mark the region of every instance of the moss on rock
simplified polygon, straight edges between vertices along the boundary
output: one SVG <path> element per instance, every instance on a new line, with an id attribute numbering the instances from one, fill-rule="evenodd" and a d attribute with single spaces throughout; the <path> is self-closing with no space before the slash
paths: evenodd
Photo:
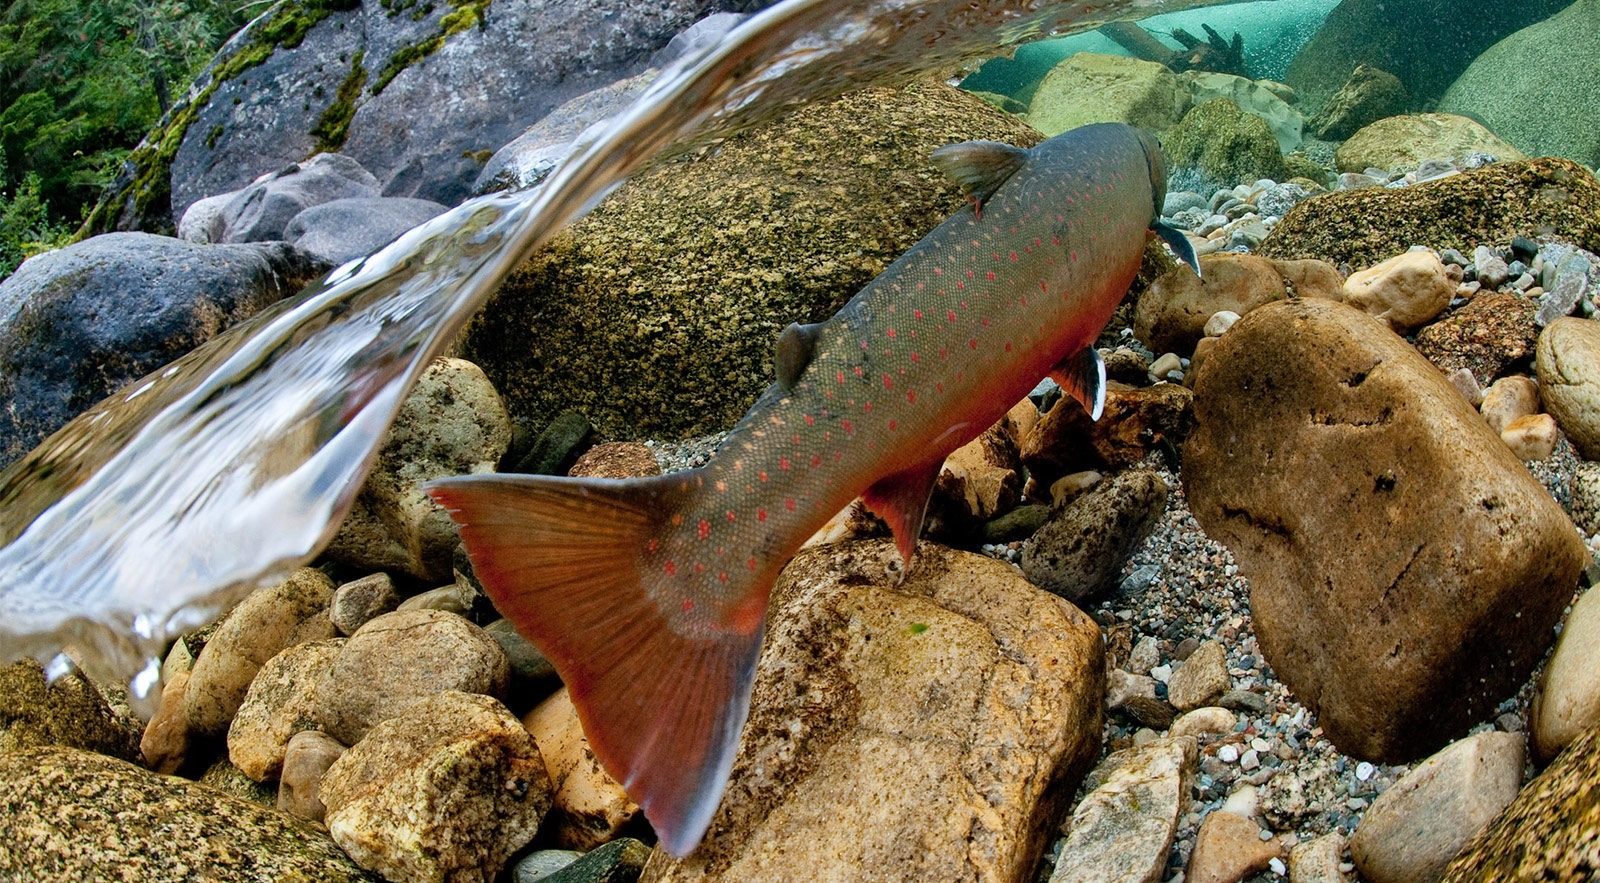
<path id="1" fill-rule="evenodd" d="M 1195 169 L 1215 182 L 1229 185 L 1264 178 L 1281 180 L 1287 176 L 1287 170 L 1275 136 L 1265 120 L 1243 110 L 1231 99 L 1219 97 L 1195 106 L 1161 139 L 1171 167 Z"/>
<path id="2" fill-rule="evenodd" d="M 980 137 L 1030 146 L 1042 137 L 1024 123 L 966 93 L 936 84 L 903 90 L 866 90 L 802 109 L 769 126 L 740 134 L 693 157 L 663 164 L 637 176 L 513 273 L 468 331 L 463 353 L 486 370 L 518 423 L 539 428 L 568 407 L 580 410 L 607 436 L 630 438 L 691 435 L 722 429 L 736 421 L 770 380 L 772 346 L 783 325 L 824 320 L 891 262 L 963 203 L 962 193 L 927 162 L 928 153 L 944 144 Z"/>
<path id="3" fill-rule="evenodd" d="M 1589 169 L 1566 159 L 1543 158 L 1525 161 L 1498 163 L 1446 178 L 1400 189 L 1373 188 L 1328 193 L 1303 201 L 1290 211 L 1261 245 L 1260 255 L 1277 259 L 1317 258 L 1355 268 L 1368 267 L 1420 243 L 1437 249 L 1454 248 L 1470 254 L 1477 245 L 1505 244 L 1513 237 L 1551 235 L 1592 251 L 1600 251 L 1600 183 Z"/>

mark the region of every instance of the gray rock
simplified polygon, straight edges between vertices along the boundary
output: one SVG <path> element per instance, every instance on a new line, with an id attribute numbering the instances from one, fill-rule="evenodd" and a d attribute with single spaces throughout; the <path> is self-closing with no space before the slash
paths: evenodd
<path id="1" fill-rule="evenodd" d="M 1472 264 L 1477 281 L 1487 288 L 1497 289 L 1509 279 L 1511 274 L 1505 260 L 1488 247 L 1479 245 L 1474 251 Z"/>
<path id="2" fill-rule="evenodd" d="M 326 733 L 352 746 L 375 724 L 404 712 L 412 705 L 448 689 L 505 698 L 510 671 L 503 650 L 480 629 L 456 615 L 434 610 L 396 611 L 373 619 L 348 639 L 317 689 L 318 704 L 316 716 Z"/>
<path id="3" fill-rule="evenodd" d="M 1308 121 L 1308 125 L 1317 138 L 1332 141 L 1343 140 L 1361 128 L 1379 119 L 1404 112 L 1409 99 L 1405 86 L 1398 78 L 1387 72 L 1365 64 L 1357 64 L 1346 81 L 1317 114 Z"/>
<path id="4" fill-rule="evenodd" d="M 1162 215 L 1169 218 L 1174 217 L 1185 211 L 1206 208 L 1208 202 L 1205 196 L 1198 193 L 1180 190 L 1167 193 L 1163 204 Z"/>
<path id="5" fill-rule="evenodd" d="M 373 618 L 396 609 L 401 600 L 390 575 L 379 572 L 342 584 L 334 591 L 329 609 L 330 619 L 341 634 L 349 636 Z"/>
<path id="6" fill-rule="evenodd" d="M 630 838 L 620 838 L 594 849 L 572 863 L 542 879 L 542 883 L 632 883 L 639 878 L 651 853 L 650 849 L 637 840 Z M 514 883 L 526 883 L 519 876 Z"/>
<path id="7" fill-rule="evenodd" d="M 478 595 L 471 586 L 458 583 L 426 591 L 408 598 L 401 602 L 397 609 L 402 610 L 412 610 L 427 609 L 449 612 L 470 619 Z"/>
<path id="8" fill-rule="evenodd" d="M 1206 641 L 1174 671 L 1169 681 L 1169 699 L 1179 711 L 1191 711 L 1201 707 L 1214 704 L 1227 690 L 1230 685 L 1226 664 L 1226 654 L 1221 644 L 1214 641 Z"/>
<path id="9" fill-rule="evenodd" d="M 1516 797 L 1521 786 L 1524 751 L 1522 735 L 1490 732 L 1460 740 L 1427 759 L 1385 791 L 1370 807 L 1348 845 L 1357 867 L 1370 883 L 1400 883 L 1439 879 L 1451 859 Z"/>
<path id="10" fill-rule="evenodd" d="M 327 809 L 325 819 L 331 836 L 356 862 L 392 880 L 493 880 L 511 855 L 530 841 L 550 805 L 550 783 L 534 741 L 498 700 L 449 690 L 409 706 L 402 715 L 383 721 L 333 763 L 321 783 L 320 796 Z"/>
<path id="11" fill-rule="evenodd" d="M 0 877 L 15 880 L 101 880 L 115 874 L 119 879 L 157 881 L 200 879 L 217 883 L 259 883 L 266 880 L 312 880 L 328 883 L 377 880 L 357 867 L 329 838 L 274 810 L 226 795 L 213 788 L 154 773 L 99 754 L 58 748 L 43 748 L 0 755 L 0 822 Z"/>
<path id="12" fill-rule="evenodd" d="M 1159 881 L 1179 823 L 1187 808 L 1197 754 L 1194 738 L 1160 738 L 1142 747 L 1110 755 L 1090 778 L 1099 784 L 1074 808 L 1066 841 L 1050 878 L 1051 883 L 1111 883 L 1115 881 Z"/>
<path id="13" fill-rule="evenodd" d="M 1022 571 L 1039 586 L 1073 601 L 1082 601 L 1114 586 L 1124 563 L 1153 528 L 1166 503 L 1167 487 L 1158 475 L 1147 471 L 1131 471 L 1117 476 L 1080 495 L 1060 510 L 1022 546 Z"/>
<path id="14" fill-rule="evenodd" d="M 198 204 L 198 217 L 191 218 L 187 212 L 178 224 L 186 240 L 199 243 L 240 243 L 292 239 L 286 232 L 291 220 L 310 208 L 337 200 L 378 197 L 378 182 L 358 161 L 338 153 L 321 153 L 301 162 L 290 163 L 233 192 L 210 197 Z"/>
<path id="15" fill-rule="evenodd" d="M 1534 319 L 1541 328 L 1563 316 L 1570 315 L 1579 303 L 1594 300 L 1596 293 L 1600 293 L 1600 259 L 1585 250 L 1553 243 L 1541 252 L 1545 266 L 1541 281 L 1546 289 Z"/>
<path id="16" fill-rule="evenodd" d="M 347 749 L 344 745 L 326 734 L 315 730 L 305 730 L 295 734 L 289 741 L 285 749 L 276 803 L 278 809 L 296 817 L 319 823 L 323 821 L 327 810 L 320 797 L 321 783 L 327 771 Z"/>
<path id="17" fill-rule="evenodd" d="M 573 98 L 550 112 L 516 138 L 495 152 L 485 165 L 472 185 L 472 194 L 478 195 L 505 190 L 522 191 L 537 186 L 571 153 L 579 136 L 588 128 L 626 109 L 654 80 L 659 71 L 651 69 L 637 75 L 624 78 Z"/>
<path id="18" fill-rule="evenodd" d="M 0 402 L 0 467 L 18 459 L 63 424 L 118 389 L 164 366 L 227 328 L 296 291 L 327 267 L 315 264 L 286 244 L 197 246 L 167 237 L 128 233 L 95 237 L 27 260 L 0 285 Z"/>
<path id="19" fill-rule="evenodd" d="M 1156 680 L 1146 675 L 1140 675 L 1114 669 L 1108 673 L 1107 708 L 1113 711 L 1123 711 L 1145 726 L 1163 730 L 1172 725 L 1176 713 L 1172 705 L 1157 697 Z"/>
<path id="20" fill-rule="evenodd" d="M 575 850 L 555 849 L 541 849 L 530 853 L 514 864 L 510 872 L 513 883 L 537 883 L 546 879 L 570 865 L 584 854 Z"/>
<path id="21" fill-rule="evenodd" d="M 446 206 L 428 200 L 388 197 L 350 197 L 332 200 L 308 208 L 293 216 L 283 229 L 282 238 L 316 260 L 335 265 L 370 255 L 402 234 L 447 210 Z"/>
<path id="22" fill-rule="evenodd" d="M 530 642 L 517 632 L 509 620 L 499 619 L 484 627 L 485 633 L 499 644 L 509 662 L 514 694 L 536 701 L 560 686 L 560 679 L 552 663 Z"/>

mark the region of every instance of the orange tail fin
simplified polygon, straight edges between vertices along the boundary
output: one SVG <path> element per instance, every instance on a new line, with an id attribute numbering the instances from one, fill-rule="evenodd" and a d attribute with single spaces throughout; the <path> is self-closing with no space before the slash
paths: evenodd
<path id="1" fill-rule="evenodd" d="M 746 715 L 762 633 L 759 624 L 747 631 L 691 628 L 653 599 L 641 582 L 641 556 L 646 545 L 693 491 L 693 472 L 651 478 L 620 480 L 494 475 L 465 476 L 432 482 L 427 488 L 459 524 L 476 573 L 498 609 L 553 662 L 565 681 L 595 755 L 641 806 L 668 852 L 681 857 L 698 845 L 722 796 Z"/>

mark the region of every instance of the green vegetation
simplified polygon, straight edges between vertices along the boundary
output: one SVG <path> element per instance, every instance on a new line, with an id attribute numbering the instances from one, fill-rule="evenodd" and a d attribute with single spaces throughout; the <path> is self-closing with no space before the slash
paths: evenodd
<path id="1" fill-rule="evenodd" d="M 0 275 L 5 275 L 23 254 L 63 240 L 62 230 L 75 225 L 126 157 L 218 47 L 263 4 L 213 0 L 11 0 L 0 9 Z"/>
<path id="2" fill-rule="evenodd" d="M 484 15 L 493 0 L 448 0 L 453 10 L 440 18 L 438 31 L 421 42 L 403 47 L 393 53 L 376 78 L 371 92 L 375 95 L 381 93 L 402 71 L 438 50 L 449 37 L 475 26 L 481 26 L 484 21 Z M 391 13 L 398 11 L 401 7 L 391 8 Z M 433 8 L 430 3 L 427 8 Z"/>
<path id="3" fill-rule="evenodd" d="M 356 109 L 355 102 L 359 97 L 368 73 L 364 66 L 365 50 L 357 50 L 352 59 L 350 72 L 342 82 L 332 103 L 325 109 L 310 132 L 316 139 L 317 151 L 336 152 L 342 147 L 348 134 L 348 128 Z"/>

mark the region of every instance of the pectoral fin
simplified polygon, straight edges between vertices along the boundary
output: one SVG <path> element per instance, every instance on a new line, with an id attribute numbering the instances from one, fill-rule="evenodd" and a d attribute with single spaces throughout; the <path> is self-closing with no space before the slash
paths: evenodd
<path id="1" fill-rule="evenodd" d="M 806 324 L 790 323 L 780 334 L 775 347 L 774 370 L 777 383 L 786 392 L 791 391 L 813 358 L 815 345 L 821 324 Z"/>
<path id="2" fill-rule="evenodd" d="M 1151 226 L 1151 230 L 1172 250 L 1178 259 L 1189 266 L 1197 276 L 1201 276 L 1201 270 L 1196 253 L 1191 242 L 1183 231 L 1173 226 L 1158 220 Z"/>
<path id="3" fill-rule="evenodd" d="M 1106 373 L 1105 365 L 1097 350 L 1091 346 L 1067 358 L 1051 371 L 1051 375 L 1066 394 L 1077 400 L 1094 420 L 1098 420 L 1103 411 L 1105 399 Z"/>
<path id="4" fill-rule="evenodd" d="M 1029 155 L 1028 150 L 999 142 L 989 141 L 968 141 L 937 148 L 929 158 L 935 166 L 960 185 L 972 201 L 980 218 L 982 205 L 1017 171 L 1024 165 Z"/>
<path id="5" fill-rule="evenodd" d="M 868 508 L 887 523 L 894 537 L 906 572 L 910 569 L 932 491 L 943 464 L 943 457 L 929 464 L 922 464 L 881 479 L 866 490 L 861 499 Z"/>

